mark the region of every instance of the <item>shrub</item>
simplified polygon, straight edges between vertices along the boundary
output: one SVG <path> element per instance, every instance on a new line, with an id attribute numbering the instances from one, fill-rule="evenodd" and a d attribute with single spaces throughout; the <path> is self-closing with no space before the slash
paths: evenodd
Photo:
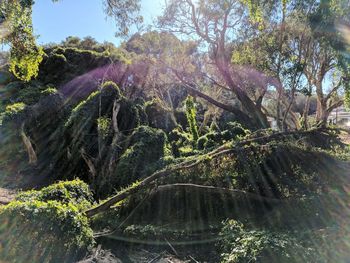
<path id="1" fill-rule="evenodd" d="M 222 256 L 222 262 L 238 263 L 245 262 L 276 263 L 283 262 L 318 262 L 315 257 L 315 250 L 311 247 L 305 246 L 302 241 L 298 239 L 289 233 L 276 233 L 265 230 L 246 230 L 241 223 L 230 219 L 229 221 L 225 222 L 220 234 L 221 238 L 221 246 L 223 251 Z"/>
<path id="2" fill-rule="evenodd" d="M 40 190 L 33 190 L 20 193 L 16 196 L 16 200 L 23 202 L 32 201 L 30 202 L 39 201 L 44 202 L 53 201 L 57 201 L 63 204 L 67 204 L 71 203 L 81 210 L 84 210 L 88 208 L 92 205 L 94 201 L 93 196 L 90 190 L 88 185 L 79 179 L 76 179 L 72 181 L 62 181 L 44 188 Z"/>
<path id="3" fill-rule="evenodd" d="M 165 134 L 162 130 L 156 129 L 146 126 L 139 126 L 132 134 L 129 139 L 130 141 L 129 146 L 121 156 L 119 161 L 115 169 L 115 173 L 109 184 L 118 187 L 125 186 L 142 177 L 149 175 L 157 169 L 160 165 L 161 159 L 168 154 L 167 143 L 167 138 Z"/>
<path id="4" fill-rule="evenodd" d="M 0 209 L 0 220 L 1 224 L 0 233 L 0 259 L 13 262 L 71 262 L 75 261 L 94 243 L 92 231 L 88 224 L 87 218 L 79 212 L 79 209 L 71 203 L 66 204 L 62 204 L 56 201 L 50 201 L 46 202 L 38 201 L 29 201 L 25 202 L 15 201 Z"/>

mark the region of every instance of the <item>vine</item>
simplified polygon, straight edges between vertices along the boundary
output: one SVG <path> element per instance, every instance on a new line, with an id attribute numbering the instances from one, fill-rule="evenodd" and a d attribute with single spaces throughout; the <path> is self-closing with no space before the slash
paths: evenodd
<path id="1" fill-rule="evenodd" d="M 31 13 L 32 13 L 31 7 L 34 2 L 29 0 L 25 1 L 20 1 L 2 1 L 0 5 L 0 16 L 4 19 L 7 29 L 7 33 L 1 36 L 1 42 L 5 44 L 9 44 L 11 48 L 10 52 L 9 69 L 17 78 L 24 81 L 28 81 L 37 76 L 39 70 L 39 66 L 43 58 L 44 53 L 42 48 L 37 46 L 33 32 Z"/>
<path id="2" fill-rule="evenodd" d="M 196 119 L 196 110 L 195 105 L 193 99 L 193 97 L 189 96 L 186 99 L 185 103 L 186 107 L 186 113 L 187 121 L 189 125 L 190 131 L 193 137 L 194 142 L 198 142 L 197 141 L 199 137 Z"/>

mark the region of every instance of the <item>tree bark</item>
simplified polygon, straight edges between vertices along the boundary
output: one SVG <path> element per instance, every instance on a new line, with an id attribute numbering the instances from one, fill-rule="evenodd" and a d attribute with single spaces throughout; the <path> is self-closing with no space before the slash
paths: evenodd
<path id="1" fill-rule="evenodd" d="M 248 112 L 249 112 L 253 119 L 255 123 L 258 127 L 265 128 L 269 128 L 269 124 L 266 116 L 262 111 L 248 96 L 246 92 L 245 92 L 239 87 L 235 84 L 231 76 L 231 73 L 229 69 L 229 64 L 223 56 L 224 55 L 220 55 L 219 57 L 215 59 L 215 62 L 218 69 L 220 73 L 224 79 L 229 88 L 231 89 L 241 103 L 244 109 Z"/>
<path id="2" fill-rule="evenodd" d="M 24 122 L 21 127 L 21 135 L 23 143 L 24 144 L 28 155 L 29 163 L 30 164 L 36 164 L 37 162 L 37 156 L 34 149 L 30 139 L 25 133 L 24 130 L 24 124 L 25 126 Z"/>

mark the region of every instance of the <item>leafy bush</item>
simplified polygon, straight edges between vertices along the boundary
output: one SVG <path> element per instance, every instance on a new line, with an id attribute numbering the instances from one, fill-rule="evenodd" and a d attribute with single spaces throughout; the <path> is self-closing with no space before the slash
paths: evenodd
<path id="1" fill-rule="evenodd" d="M 221 238 L 222 256 L 222 262 L 238 263 L 249 262 L 271 263 L 274 262 L 278 263 L 281 262 L 318 262 L 315 257 L 315 250 L 311 247 L 306 246 L 299 240 L 289 233 L 276 233 L 265 230 L 246 230 L 241 223 L 233 220 L 230 220 L 225 223 L 220 234 Z"/>
<path id="2" fill-rule="evenodd" d="M 16 196 L 16 201 L 26 202 L 30 202 L 39 201 L 44 202 L 53 201 L 57 201 L 63 204 L 67 204 L 71 203 L 81 210 L 87 209 L 93 204 L 94 200 L 91 192 L 88 185 L 79 179 L 76 179 L 72 181 L 62 181 L 49 186 L 44 188 L 40 190 L 33 190 L 20 193 Z"/>
<path id="3" fill-rule="evenodd" d="M 132 134 L 129 139 L 129 146 L 121 156 L 119 161 L 115 169 L 115 173 L 108 183 L 115 187 L 125 186 L 142 177 L 149 175 L 157 169 L 160 165 L 161 159 L 169 153 L 167 147 L 167 137 L 163 131 L 146 126 L 139 126 Z"/>
<path id="4" fill-rule="evenodd" d="M 99 52 L 88 50 L 83 50 L 69 47 L 67 48 L 57 47 L 45 49 L 46 55 L 41 64 L 38 79 L 46 84 L 51 83 L 56 85 L 64 83 L 74 78 L 74 77 L 82 74 L 97 67 L 99 67 L 107 64 L 111 62 L 108 52 Z M 116 57 L 112 59 L 119 59 Z"/>
<path id="5" fill-rule="evenodd" d="M 177 157 L 182 156 L 184 152 L 181 150 L 185 148 L 190 148 L 193 155 L 193 146 L 191 145 L 192 139 L 190 134 L 182 130 L 181 126 L 178 126 L 169 133 L 168 138 L 171 145 L 173 155 Z"/>
<path id="6" fill-rule="evenodd" d="M 81 214 L 78 208 L 71 203 L 66 204 L 62 204 L 56 201 L 50 201 L 46 202 L 38 201 L 29 201 L 25 202 L 17 201 L 13 201 L 8 205 L 0 208 L 0 220 L 1 224 L 0 233 L 0 259 L 13 262 L 71 262 L 75 261 L 94 243 L 92 231 L 88 224 L 87 218 Z"/>

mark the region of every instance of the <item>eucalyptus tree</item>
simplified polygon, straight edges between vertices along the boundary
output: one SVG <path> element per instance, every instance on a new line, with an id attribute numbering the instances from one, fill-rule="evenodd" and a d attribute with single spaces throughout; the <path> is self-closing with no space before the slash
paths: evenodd
<path id="1" fill-rule="evenodd" d="M 239 1 L 235 0 L 201 0 L 197 1 L 187 0 L 172 0 L 166 3 L 163 15 L 158 20 L 159 27 L 165 30 L 175 33 L 189 39 L 197 41 L 201 44 L 202 50 L 206 49 L 207 53 L 207 64 L 215 67 L 217 75 L 209 76 L 217 83 L 222 83 L 221 80 L 225 81 L 221 87 L 233 93 L 240 102 L 245 112 L 249 113 L 251 117 L 258 126 L 265 128 L 269 126 L 266 115 L 262 111 L 260 107 L 251 99 L 242 83 L 237 83 L 234 78 L 235 70 L 231 63 L 231 42 L 237 39 L 237 34 L 242 22 L 247 16 L 246 6 Z M 178 72 L 177 76 L 188 87 L 192 82 L 188 73 L 183 75 Z M 192 92 L 196 92 L 205 99 L 210 100 L 210 96 L 206 96 L 192 86 Z M 224 109 L 229 110 L 233 108 L 228 105 L 219 105 Z"/>
<path id="2" fill-rule="evenodd" d="M 317 103 L 316 120 L 319 125 L 325 125 L 328 117 L 331 111 L 344 103 L 344 99 L 350 98 L 349 79 L 349 49 L 341 31 L 346 31 L 349 25 L 350 1 L 346 0 L 332 0 L 328 1 L 309 0 L 305 1 L 293 0 L 268 0 L 264 1 L 246 0 L 246 2 L 250 8 L 251 16 L 254 21 L 259 24 L 263 32 L 267 28 L 274 24 L 278 26 L 274 30 L 280 37 L 279 45 L 280 44 L 278 64 L 278 76 L 282 71 L 283 61 L 288 61 L 287 66 L 295 69 L 298 74 L 302 73 L 299 90 L 289 82 L 284 86 L 290 90 L 292 94 L 296 91 L 302 91 L 308 95 L 308 102 L 313 92 L 316 92 L 317 98 Z M 303 116 L 303 122 L 307 127 L 307 116 L 309 103 L 307 102 Z M 284 75 L 280 82 L 284 84 L 286 79 Z M 291 106 L 295 96 L 291 96 L 290 104 Z M 291 52 L 283 52 L 286 46 Z"/>

